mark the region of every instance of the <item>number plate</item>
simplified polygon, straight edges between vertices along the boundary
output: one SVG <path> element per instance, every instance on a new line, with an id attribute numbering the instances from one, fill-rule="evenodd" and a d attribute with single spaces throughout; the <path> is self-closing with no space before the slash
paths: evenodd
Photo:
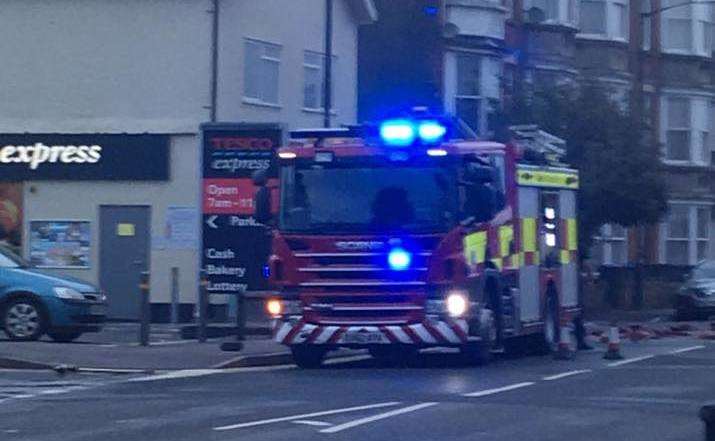
<path id="1" fill-rule="evenodd" d="M 106 315 L 107 311 L 107 309 L 106 305 L 91 305 L 89 311 L 90 315 Z"/>
<path id="2" fill-rule="evenodd" d="M 368 344 L 383 343 L 383 337 L 382 333 L 378 332 L 356 331 L 352 331 L 345 334 L 342 340 L 343 343 L 356 344 Z"/>

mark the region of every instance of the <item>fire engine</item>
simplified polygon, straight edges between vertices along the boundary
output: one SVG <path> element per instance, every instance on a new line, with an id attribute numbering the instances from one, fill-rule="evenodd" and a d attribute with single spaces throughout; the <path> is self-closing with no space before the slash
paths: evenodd
<path id="1" fill-rule="evenodd" d="M 402 358 L 426 347 L 454 347 L 474 362 L 485 363 L 507 343 L 519 339 L 546 351 L 557 348 L 562 328 L 579 314 L 578 292 L 576 203 L 579 173 L 561 162 L 562 149 L 525 136 L 508 143 L 481 141 L 465 135 L 459 124 L 444 118 L 423 115 L 384 121 L 380 124 L 334 129 L 301 130 L 292 132 L 289 144 L 279 149 L 279 208 L 275 217 L 271 213 L 271 191 L 266 189 L 265 179 L 257 179 L 256 219 L 269 226 L 273 244 L 264 272 L 275 295 L 266 300 L 266 309 L 274 320 L 274 339 L 290 348 L 298 367 L 319 367 L 328 351 L 338 348 L 367 348 L 374 357 Z"/>

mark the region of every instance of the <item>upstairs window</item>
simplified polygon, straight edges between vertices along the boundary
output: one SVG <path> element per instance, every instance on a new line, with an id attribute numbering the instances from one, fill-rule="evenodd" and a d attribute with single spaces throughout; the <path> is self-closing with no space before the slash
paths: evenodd
<path id="1" fill-rule="evenodd" d="M 281 50 L 281 46 L 275 44 L 249 39 L 244 40 L 244 89 L 243 93 L 245 101 L 268 104 L 279 105 L 279 85 Z"/>

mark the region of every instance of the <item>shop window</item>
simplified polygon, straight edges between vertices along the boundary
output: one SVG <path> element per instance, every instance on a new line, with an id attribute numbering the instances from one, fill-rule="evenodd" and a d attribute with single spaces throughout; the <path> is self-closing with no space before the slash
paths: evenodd
<path id="1" fill-rule="evenodd" d="M 244 43 L 244 89 L 243 93 L 245 101 L 260 103 L 279 105 L 279 83 L 281 46 L 256 40 L 246 39 Z"/>

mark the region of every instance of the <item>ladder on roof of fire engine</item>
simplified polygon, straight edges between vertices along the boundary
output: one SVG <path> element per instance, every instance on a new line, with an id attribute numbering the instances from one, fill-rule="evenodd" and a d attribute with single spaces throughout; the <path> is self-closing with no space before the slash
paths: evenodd
<path id="1" fill-rule="evenodd" d="M 515 142 L 519 147 L 536 153 L 542 156 L 548 165 L 559 166 L 565 166 L 563 159 L 566 154 L 566 142 L 562 139 L 539 129 L 538 125 L 522 125 L 510 126 Z"/>

